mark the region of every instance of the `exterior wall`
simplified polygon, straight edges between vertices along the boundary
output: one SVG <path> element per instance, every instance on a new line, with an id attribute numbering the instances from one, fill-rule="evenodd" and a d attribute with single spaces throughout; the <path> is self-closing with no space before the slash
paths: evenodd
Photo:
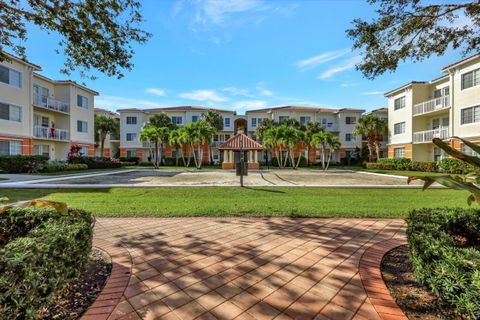
<path id="1" fill-rule="evenodd" d="M 356 125 L 357 124 L 346 124 L 346 117 L 355 117 L 357 122 L 362 114 L 359 112 L 340 112 L 338 116 L 338 128 L 339 136 L 341 143 L 341 147 L 346 150 L 354 151 L 356 147 L 361 148 L 362 144 L 362 136 L 352 136 L 351 141 L 346 141 L 346 133 L 351 134 Z M 343 158 L 342 156 L 339 157 Z"/>
<path id="2" fill-rule="evenodd" d="M 405 157 L 411 159 L 413 158 L 413 144 L 400 144 L 396 145 L 389 145 L 388 148 L 388 158 L 394 158 L 394 149 L 397 148 L 405 148 Z"/>
<path id="3" fill-rule="evenodd" d="M 411 143 L 412 141 L 412 112 L 413 106 L 412 89 L 408 88 L 388 98 L 388 123 L 389 131 L 388 135 L 390 144 L 394 144 Z M 399 123 L 405 121 L 405 134 L 394 135 L 394 124 Z M 394 101 L 399 98 L 403 97 L 405 95 L 405 108 L 394 110 Z"/>
<path id="4" fill-rule="evenodd" d="M 86 144 L 94 144 L 94 95 L 78 87 L 72 85 L 68 85 L 70 92 L 70 116 L 71 140 Z M 87 121 L 88 125 L 88 133 L 77 132 L 77 120 Z M 88 109 L 77 106 L 77 95 L 81 95 L 88 98 Z"/>

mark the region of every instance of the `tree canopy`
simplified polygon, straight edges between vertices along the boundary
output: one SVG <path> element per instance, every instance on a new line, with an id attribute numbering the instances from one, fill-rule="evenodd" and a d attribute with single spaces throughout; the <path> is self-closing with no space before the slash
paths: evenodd
<path id="1" fill-rule="evenodd" d="M 376 5 L 378 17 L 370 22 L 359 19 L 353 21 L 353 28 L 347 30 L 347 35 L 354 40 L 353 49 L 363 49 L 362 62 L 357 65 L 357 69 L 361 71 L 366 78 L 373 79 L 386 72 L 396 70 L 400 61 L 411 59 L 415 61 L 420 61 L 433 55 L 443 55 L 450 48 L 461 50 L 464 56 L 478 51 L 480 44 L 480 1 L 474 0 L 460 2 L 444 3 L 416 0 L 368 0 L 372 5 Z"/>
<path id="2" fill-rule="evenodd" d="M 151 35 L 139 27 L 143 21 L 140 2 L 132 0 L 0 0 L 0 61 L 9 59 L 3 50 L 8 47 L 17 55 L 26 60 L 26 49 L 24 44 L 28 37 L 27 26 L 32 23 L 48 33 L 55 33 L 60 35 L 59 47 L 61 47 L 66 58 L 65 65 L 61 71 L 67 75 L 80 68 L 80 75 L 94 77 L 90 74 L 93 69 L 110 76 L 121 78 L 124 70 L 131 70 L 133 66 L 131 59 L 134 53 L 133 43 L 145 44 Z"/>

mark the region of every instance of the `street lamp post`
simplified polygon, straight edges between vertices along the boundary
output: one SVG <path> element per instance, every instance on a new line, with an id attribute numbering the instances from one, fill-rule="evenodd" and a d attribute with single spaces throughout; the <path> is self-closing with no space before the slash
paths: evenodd
<path id="1" fill-rule="evenodd" d="M 241 187 L 243 187 L 243 183 L 244 167 L 244 162 L 243 145 L 243 138 L 244 137 L 240 136 L 240 172 L 240 183 Z"/>

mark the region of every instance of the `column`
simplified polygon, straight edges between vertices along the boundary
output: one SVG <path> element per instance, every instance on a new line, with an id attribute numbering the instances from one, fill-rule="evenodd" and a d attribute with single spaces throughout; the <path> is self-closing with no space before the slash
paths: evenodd
<path id="1" fill-rule="evenodd" d="M 257 163 L 258 163 L 258 152 L 256 149 L 254 152 L 254 162 Z"/>
<path id="2" fill-rule="evenodd" d="M 233 150 L 229 150 L 229 162 L 232 163 L 234 162 L 234 154 Z"/>

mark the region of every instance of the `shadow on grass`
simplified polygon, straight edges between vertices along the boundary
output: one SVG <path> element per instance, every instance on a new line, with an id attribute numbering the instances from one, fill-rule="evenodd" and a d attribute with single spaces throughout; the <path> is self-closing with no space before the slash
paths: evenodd
<path id="1" fill-rule="evenodd" d="M 284 191 L 269 189 L 260 188 L 256 187 L 251 187 L 245 186 L 242 188 L 254 191 L 261 191 L 265 192 L 276 193 L 285 194 L 286 192 Z"/>
<path id="2" fill-rule="evenodd" d="M 67 193 L 73 196 L 77 193 L 84 193 L 88 192 L 97 193 L 108 193 L 110 190 L 110 188 L 96 189 L 72 188 L 45 188 L 39 189 L 32 187 L 33 188 L 0 189 L 0 198 L 5 196 L 9 199 L 9 203 L 20 201 L 30 200 L 43 198 L 55 193 Z"/>

